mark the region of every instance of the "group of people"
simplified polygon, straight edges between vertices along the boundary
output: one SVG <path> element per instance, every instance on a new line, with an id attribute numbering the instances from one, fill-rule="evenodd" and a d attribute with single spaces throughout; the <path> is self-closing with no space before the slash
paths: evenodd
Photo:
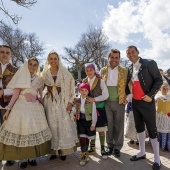
<path id="1" fill-rule="evenodd" d="M 156 123 L 158 135 L 159 145 L 162 151 L 170 151 L 170 80 L 164 73 L 162 69 L 159 69 L 161 75 L 163 80 L 163 83 L 159 91 L 155 96 L 156 112 Z M 133 112 L 132 103 L 132 94 L 128 95 L 128 102 L 126 106 L 126 112 L 125 110 L 126 118 L 125 137 L 129 139 L 130 139 L 129 143 L 134 144 L 136 140 L 136 142 L 137 146 L 139 144 L 138 141 L 137 134 L 135 129 L 135 125 Z M 148 137 L 148 132 L 146 129 L 146 137 Z M 147 142 L 150 143 L 150 140 Z"/>
<path id="2" fill-rule="evenodd" d="M 7 160 L 6 165 L 10 166 L 14 164 L 14 160 L 21 160 L 20 168 L 25 169 L 29 163 L 32 167 L 37 165 L 35 158 L 49 154 L 51 154 L 50 159 L 54 159 L 56 155 L 60 155 L 62 160 L 65 160 L 67 154 L 75 153 L 78 140 L 76 126 L 74 121 L 71 121 L 69 113 L 74 99 L 74 79 L 67 69 L 63 66 L 57 52 L 50 52 L 47 58 L 47 61 L 43 71 L 42 76 L 40 76 L 39 63 L 37 59 L 33 57 L 24 62 L 24 63 L 19 70 L 10 64 L 9 62 L 11 58 L 11 50 L 9 46 L 0 46 L 1 77 L 0 81 L 1 85 L 0 95 L 1 113 L 0 141 L 0 160 Z"/>
<path id="3" fill-rule="evenodd" d="M 120 151 L 123 146 L 124 138 L 124 125 L 125 105 L 130 101 L 132 105 L 135 127 L 139 144 L 139 153 L 130 158 L 131 162 L 146 158 L 145 149 L 145 137 L 146 139 L 145 129 L 147 129 L 149 138 L 150 138 L 154 154 L 154 161 L 152 169 L 157 170 L 161 168 L 161 163 L 159 153 L 159 145 L 158 138 L 162 140 L 169 138 L 169 131 L 166 136 L 163 131 L 157 131 L 157 123 L 163 119 L 168 124 L 166 130 L 170 128 L 166 113 L 169 108 L 168 103 L 159 112 L 163 115 L 157 118 L 155 103 L 155 96 L 162 87 L 163 79 L 155 61 L 141 58 L 137 47 L 133 46 L 128 46 L 126 52 L 127 56 L 132 63 L 128 69 L 124 68 L 119 65 L 121 55 L 119 50 L 115 49 L 111 49 L 108 58 L 108 63 L 105 67 L 101 69 L 100 74 L 96 74 L 95 66 L 91 63 L 85 66 L 86 77 L 78 87 L 80 96 L 75 97 L 74 80 L 72 76 L 67 69 L 63 66 L 59 55 L 54 51 L 50 52 L 41 75 L 39 71 L 39 63 L 37 59 L 33 57 L 24 62 L 23 66 L 18 70 L 9 63 L 11 56 L 11 50 L 9 46 L 0 45 L 0 87 L 0 102 L 1 106 L 0 115 L 1 124 L 0 131 L 0 160 L 7 160 L 6 165 L 10 166 L 14 164 L 14 160 L 22 160 L 20 167 L 23 169 L 27 167 L 28 163 L 33 166 L 37 165 L 35 158 L 51 153 L 50 160 L 55 159 L 59 154 L 64 161 L 67 155 L 75 152 L 79 142 L 81 149 L 81 154 L 80 165 L 85 165 L 89 160 L 89 154 L 95 153 L 95 144 L 96 132 L 98 132 L 100 141 L 101 151 L 101 156 L 105 159 L 112 154 L 116 157 L 121 157 Z M 159 100 L 160 96 L 156 101 L 158 108 L 162 106 L 165 99 Z M 105 148 L 105 138 L 108 146 L 107 151 Z M 169 103 L 168 98 L 165 100 Z"/>

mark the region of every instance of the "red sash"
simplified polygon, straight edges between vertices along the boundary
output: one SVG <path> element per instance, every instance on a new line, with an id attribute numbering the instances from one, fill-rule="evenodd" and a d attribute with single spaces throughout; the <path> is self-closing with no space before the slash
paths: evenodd
<path id="1" fill-rule="evenodd" d="M 132 90 L 133 98 L 136 100 L 143 100 L 143 98 L 145 95 L 144 91 L 143 91 L 139 81 L 135 81 L 133 82 L 132 83 Z"/>

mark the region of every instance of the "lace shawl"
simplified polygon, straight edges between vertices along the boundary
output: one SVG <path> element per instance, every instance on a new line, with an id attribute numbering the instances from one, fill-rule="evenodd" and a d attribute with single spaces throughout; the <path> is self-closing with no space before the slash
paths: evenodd
<path id="1" fill-rule="evenodd" d="M 75 96 L 74 85 L 74 80 L 70 72 L 59 62 L 59 68 L 57 76 L 57 80 L 58 78 L 60 79 L 61 95 L 61 101 L 63 109 L 65 109 L 67 106 L 68 102 L 72 103 Z M 50 71 L 48 63 L 46 61 L 46 66 L 44 68 L 42 75 L 45 85 L 54 87 L 53 88 L 52 90 L 53 96 L 55 99 L 57 95 L 56 86 L 58 86 L 58 83 L 56 83 L 57 81 L 54 82 L 53 78 Z"/>

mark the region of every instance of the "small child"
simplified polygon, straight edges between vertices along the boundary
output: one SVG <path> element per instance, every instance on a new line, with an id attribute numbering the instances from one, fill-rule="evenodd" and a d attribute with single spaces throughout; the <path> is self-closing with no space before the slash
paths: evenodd
<path id="1" fill-rule="evenodd" d="M 170 150 L 170 95 L 168 93 L 169 89 L 169 85 L 167 83 L 163 83 L 163 85 L 161 87 L 161 94 L 159 94 L 155 97 L 157 108 L 156 121 L 157 125 L 158 137 L 160 145 L 160 147 L 163 151 L 167 149 L 169 152 Z"/>
<path id="2" fill-rule="evenodd" d="M 86 99 L 87 99 L 88 94 L 90 91 L 90 85 L 86 83 L 83 83 L 79 85 L 79 90 L 80 94 L 79 98 L 76 99 L 76 116 L 78 133 L 80 138 L 81 154 L 80 166 L 81 165 L 85 165 L 88 160 L 89 162 L 88 152 L 87 154 L 89 143 L 89 139 L 95 139 L 96 136 L 95 135 L 96 133 L 95 128 L 97 120 L 96 106 L 94 102 L 92 103 L 87 103 Z"/>

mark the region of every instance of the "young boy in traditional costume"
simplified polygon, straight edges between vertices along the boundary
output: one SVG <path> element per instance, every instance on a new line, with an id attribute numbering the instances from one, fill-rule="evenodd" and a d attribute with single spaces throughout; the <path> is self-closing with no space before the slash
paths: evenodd
<path id="1" fill-rule="evenodd" d="M 89 161 L 88 153 L 89 139 L 93 140 L 96 136 L 95 125 L 96 127 L 97 118 L 96 107 L 95 102 L 89 103 L 87 103 L 88 94 L 90 91 L 90 85 L 86 83 L 83 83 L 79 85 L 80 98 L 77 98 L 76 105 L 76 116 L 78 132 L 80 139 L 81 153 L 82 151 L 81 156 L 80 165 L 85 165 L 87 161 Z"/>

